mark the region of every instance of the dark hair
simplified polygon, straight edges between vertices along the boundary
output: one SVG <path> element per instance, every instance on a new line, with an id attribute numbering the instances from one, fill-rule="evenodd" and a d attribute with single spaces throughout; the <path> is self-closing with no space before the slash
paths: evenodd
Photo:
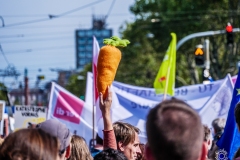
<path id="1" fill-rule="evenodd" d="M 204 133 L 203 131 L 204 135 L 204 138 L 203 139 L 205 142 L 209 140 L 210 138 L 210 134 L 211 132 L 207 125 L 203 125 Z"/>
<path id="2" fill-rule="evenodd" d="M 235 153 L 233 159 L 235 159 L 239 157 L 240 157 L 240 148 L 238 148 L 238 149 Z"/>
<path id="3" fill-rule="evenodd" d="M 103 140 L 97 133 L 96 138 L 96 143 L 99 144 L 103 145 Z"/>
<path id="4" fill-rule="evenodd" d="M 223 133 L 226 122 L 227 121 L 223 118 L 217 118 L 212 121 L 212 126 L 215 132 L 215 134 L 219 133 L 217 134 L 221 133 L 219 134 Z"/>
<path id="5" fill-rule="evenodd" d="M 8 135 L 4 141 L 0 148 L 0 159 L 9 160 L 23 160 L 27 159 L 42 160 L 47 160 L 51 159 L 53 160 L 57 159 L 58 151 L 59 147 L 58 138 L 54 137 L 40 129 L 21 129 Z"/>
<path id="6" fill-rule="evenodd" d="M 174 160 L 187 160 L 198 159 L 200 151 L 201 151 L 203 142 L 203 129 L 202 125 L 201 120 L 198 114 L 186 103 L 184 101 L 173 98 L 174 99 L 166 100 L 160 103 L 155 107 L 149 111 L 147 118 L 146 124 L 147 138 L 152 155 L 157 159 Z"/>
<path id="7" fill-rule="evenodd" d="M 128 145 L 129 143 L 133 143 L 135 139 L 135 133 L 139 134 L 140 132 L 140 130 L 136 127 L 131 125 L 131 124 L 118 121 L 114 123 L 113 122 L 113 127 L 116 139 L 117 142 L 121 142 L 125 145 Z"/>
<path id="8" fill-rule="evenodd" d="M 240 103 L 237 103 L 235 109 L 234 113 L 235 117 L 235 120 L 239 128 L 240 128 Z"/>
<path id="9" fill-rule="evenodd" d="M 94 158 L 94 160 L 127 160 L 127 158 L 121 151 L 110 148 L 109 148 L 107 149 L 106 149 L 97 154 Z"/>
<path id="10" fill-rule="evenodd" d="M 138 153 L 137 157 L 138 155 L 137 160 L 145 160 L 146 159 L 144 154 L 145 144 L 141 143 L 140 142 L 139 147 L 141 151 L 141 153 Z"/>

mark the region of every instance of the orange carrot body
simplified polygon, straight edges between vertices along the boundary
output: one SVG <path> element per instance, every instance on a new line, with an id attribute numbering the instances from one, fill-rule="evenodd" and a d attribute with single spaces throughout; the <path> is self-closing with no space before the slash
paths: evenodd
<path id="1" fill-rule="evenodd" d="M 98 58 L 97 69 L 97 84 L 98 92 L 100 92 L 103 94 L 103 98 L 105 99 L 107 94 L 106 90 L 108 86 L 110 86 L 114 80 L 118 66 L 120 62 L 121 58 L 121 51 L 117 48 L 113 46 L 109 45 L 104 45 L 100 50 Z"/>

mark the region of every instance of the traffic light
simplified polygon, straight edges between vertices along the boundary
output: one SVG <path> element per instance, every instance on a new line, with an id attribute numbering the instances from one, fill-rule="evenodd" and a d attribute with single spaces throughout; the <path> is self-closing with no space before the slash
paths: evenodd
<path id="1" fill-rule="evenodd" d="M 195 58 L 195 62 L 196 66 L 200 67 L 204 67 L 205 63 L 205 57 L 203 49 L 202 50 L 203 46 L 202 45 L 198 45 L 196 48 L 195 53 L 194 51 Z"/>
<path id="2" fill-rule="evenodd" d="M 45 78 L 45 76 L 43 75 L 38 75 L 37 78 L 39 80 L 44 80 Z"/>
<path id="3" fill-rule="evenodd" d="M 229 22 L 226 27 L 226 31 L 227 41 L 227 45 L 232 44 L 233 44 L 233 28 L 231 24 Z"/>

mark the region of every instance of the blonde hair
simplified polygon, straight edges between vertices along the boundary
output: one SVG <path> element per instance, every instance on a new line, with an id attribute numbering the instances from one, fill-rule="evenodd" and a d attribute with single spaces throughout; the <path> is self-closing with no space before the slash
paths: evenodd
<path id="1" fill-rule="evenodd" d="M 81 137 L 77 135 L 73 135 L 71 141 L 71 154 L 69 158 L 67 159 L 70 160 L 93 160 L 93 157 L 92 157 L 88 147 L 84 139 L 84 138 Z"/>
<path id="2" fill-rule="evenodd" d="M 2 138 L 0 138 L 0 147 L 4 141 L 4 139 Z"/>

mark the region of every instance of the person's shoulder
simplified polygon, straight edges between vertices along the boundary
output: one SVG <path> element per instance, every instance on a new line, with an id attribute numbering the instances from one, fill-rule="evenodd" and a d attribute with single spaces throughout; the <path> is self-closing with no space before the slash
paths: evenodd
<path id="1" fill-rule="evenodd" d="M 91 152 L 92 157 L 94 157 L 103 150 L 93 148 L 92 147 Z"/>
<path id="2" fill-rule="evenodd" d="M 236 157 L 238 158 L 235 158 L 235 160 L 240 160 L 240 157 Z"/>

